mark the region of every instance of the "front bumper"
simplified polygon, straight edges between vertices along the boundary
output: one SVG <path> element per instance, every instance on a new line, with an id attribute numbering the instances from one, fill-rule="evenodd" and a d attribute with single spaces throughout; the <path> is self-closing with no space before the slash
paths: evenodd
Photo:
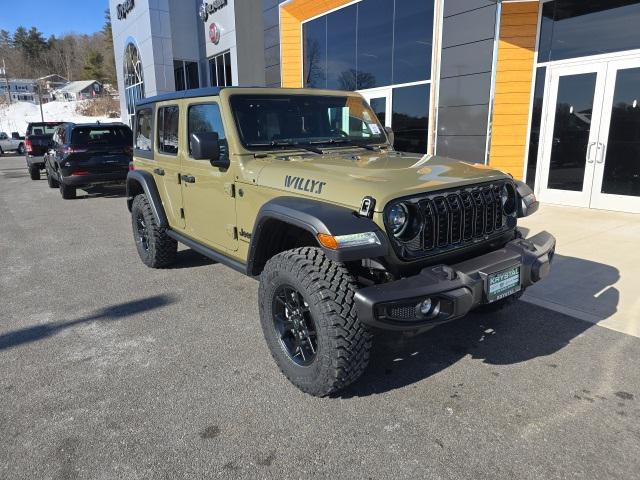
<path id="1" fill-rule="evenodd" d="M 543 279 L 548 275 L 555 251 L 556 239 L 547 232 L 542 232 L 528 239 L 517 239 L 510 242 L 501 249 L 486 254 L 451 266 L 439 265 L 425 268 L 418 275 L 383 284 L 363 288 L 356 293 L 355 297 L 358 319 L 368 326 L 390 330 L 417 330 L 438 325 L 464 316 L 476 307 L 487 303 L 486 290 L 487 277 L 492 274 L 503 271 L 516 266 L 520 267 L 521 290 Z M 417 305 L 429 297 L 441 307 L 439 313 L 428 318 L 420 314 Z"/>
<path id="2" fill-rule="evenodd" d="M 75 175 L 63 176 L 61 180 L 64 185 L 74 187 L 78 187 L 111 183 L 124 183 L 127 177 L 128 170 L 123 169 L 115 172 L 91 174 L 87 175 Z"/>

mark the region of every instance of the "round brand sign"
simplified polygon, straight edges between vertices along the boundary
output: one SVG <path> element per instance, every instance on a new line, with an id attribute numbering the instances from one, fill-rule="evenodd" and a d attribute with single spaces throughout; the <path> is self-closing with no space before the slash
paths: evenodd
<path id="1" fill-rule="evenodd" d="M 219 43 L 221 34 L 220 29 L 216 23 L 211 23 L 210 27 L 209 28 L 209 37 L 212 43 L 216 45 Z"/>

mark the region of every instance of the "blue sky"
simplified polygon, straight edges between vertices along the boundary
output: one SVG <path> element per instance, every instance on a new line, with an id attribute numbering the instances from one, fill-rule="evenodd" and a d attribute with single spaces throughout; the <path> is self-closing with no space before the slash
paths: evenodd
<path id="1" fill-rule="evenodd" d="M 93 33 L 101 29 L 104 23 L 104 12 L 108 7 L 108 0 L 0 0 L 0 28 L 13 32 L 21 25 L 27 28 L 34 26 L 44 33 L 45 39 L 51 35 L 59 36 L 64 33 L 74 32 L 79 33 Z"/>

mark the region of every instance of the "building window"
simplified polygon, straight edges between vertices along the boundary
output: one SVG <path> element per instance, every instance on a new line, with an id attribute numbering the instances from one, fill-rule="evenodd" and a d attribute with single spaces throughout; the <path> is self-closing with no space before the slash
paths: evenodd
<path id="1" fill-rule="evenodd" d="M 636 27 L 640 21 L 640 0 L 593 0 L 578 2 L 574 0 L 555 0 L 544 4 L 542 11 L 538 62 L 552 61 L 640 48 L 640 30 Z"/>
<path id="2" fill-rule="evenodd" d="M 335 88 L 347 90 L 361 90 L 379 87 L 425 81 L 430 80 L 433 42 L 434 2 L 425 0 L 363 0 L 357 3 L 304 23 L 302 28 L 303 36 L 304 87 Z"/>
<path id="3" fill-rule="evenodd" d="M 192 89 L 199 88 L 200 84 L 199 79 L 199 74 L 198 63 L 192 61 L 174 60 L 174 68 L 175 90 L 180 91 L 188 89 Z"/>
<path id="4" fill-rule="evenodd" d="M 132 125 L 133 118 L 135 114 L 135 105 L 138 100 L 145 97 L 144 80 L 141 59 L 137 48 L 133 43 L 129 43 L 125 49 L 124 62 L 124 75 L 125 97 L 126 104 L 129 121 L 129 125 Z"/>
<path id="5" fill-rule="evenodd" d="M 228 51 L 209 58 L 209 65 L 211 86 L 223 87 L 232 85 L 232 77 L 231 56 L 229 51 Z"/>

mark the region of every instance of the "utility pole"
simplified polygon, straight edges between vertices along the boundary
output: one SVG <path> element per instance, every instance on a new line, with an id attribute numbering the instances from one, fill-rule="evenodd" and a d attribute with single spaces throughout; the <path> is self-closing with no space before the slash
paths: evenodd
<path id="1" fill-rule="evenodd" d="M 38 95 L 38 99 L 40 110 L 42 123 L 44 123 L 43 107 L 42 104 L 41 88 L 39 80 L 36 80 L 36 91 Z"/>
<path id="2" fill-rule="evenodd" d="M 11 98 L 10 85 L 8 81 L 8 76 L 6 70 L 6 66 L 4 58 L 3 59 L 2 63 L 3 63 L 2 73 L 4 76 L 7 88 L 7 93 L 9 102 L 11 105 L 12 101 Z"/>

